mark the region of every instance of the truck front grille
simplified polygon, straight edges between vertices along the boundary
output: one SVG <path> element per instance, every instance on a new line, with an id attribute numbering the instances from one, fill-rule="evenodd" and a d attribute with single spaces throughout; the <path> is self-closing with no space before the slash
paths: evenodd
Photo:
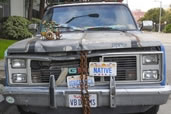
<path id="1" fill-rule="evenodd" d="M 136 56 L 125 56 L 127 57 L 123 56 L 125 57 L 106 57 L 104 58 L 104 62 L 116 62 L 117 64 L 117 73 L 116 80 L 120 81 L 135 80 L 137 79 L 136 66 Z M 108 79 L 109 81 L 109 78 L 106 78 L 106 80 Z"/>
<path id="2" fill-rule="evenodd" d="M 75 68 L 79 67 L 79 61 L 77 60 L 73 61 L 54 61 L 50 62 L 38 61 L 31 61 L 31 68 L 32 82 L 35 83 L 48 83 L 49 81 L 49 79 L 50 75 L 54 75 L 55 76 L 55 80 L 57 80 L 59 75 L 60 75 L 61 71 L 61 68 Z"/>
<path id="3" fill-rule="evenodd" d="M 48 83 L 50 75 L 54 75 L 56 80 L 57 80 L 61 72 L 61 68 L 79 68 L 80 66 L 80 61 L 78 60 L 60 61 L 44 61 L 32 60 L 31 63 L 31 70 L 32 82 L 35 83 Z M 104 58 L 104 62 L 117 62 L 117 72 L 116 81 L 124 81 L 135 80 L 137 79 L 136 68 L 136 56 L 125 56 L 121 57 L 106 57 Z M 90 57 L 92 58 L 88 58 L 88 63 L 91 62 L 99 62 L 100 58 L 101 57 Z M 99 77 L 95 77 L 95 81 L 98 82 L 105 81 L 109 81 L 109 77 L 105 77 L 103 80 Z M 73 74 L 75 75 L 79 75 L 79 73 L 77 74 Z M 69 77 L 69 74 L 68 75 Z"/>

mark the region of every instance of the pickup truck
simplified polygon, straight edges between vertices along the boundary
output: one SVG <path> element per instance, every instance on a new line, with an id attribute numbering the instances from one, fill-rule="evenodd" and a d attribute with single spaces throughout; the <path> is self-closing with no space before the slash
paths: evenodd
<path id="1" fill-rule="evenodd" d="M 132 113 L 151 114 L 158 114 L 159 106 L 166 103 L 171 92 L 171 86 L 167 85 L 166 80 L 166 63 L 165 50 L 164 46 L 151 35 L 142 32 L 137 25 L 130 10 L 126 4 L 113 2 L 93 2 L 89 3 L 79 3 L 55 5 L 48 7 L 43 18 L 37 34 L 33 37 L 18 42 L 10 46 L 7 50 L 5 56 L 5 60 L 6 84 L 3 91 L 4 97 L 7 103 L 17 105 L 19 109 L 25 112 L 32 112 L 45 114 L 50 113 L 79 114 L 83 112 L 83 114 L 91 114 L 123 113 L 128 114 Z M 143 26 L 144 30 L 147 26 Z"/>

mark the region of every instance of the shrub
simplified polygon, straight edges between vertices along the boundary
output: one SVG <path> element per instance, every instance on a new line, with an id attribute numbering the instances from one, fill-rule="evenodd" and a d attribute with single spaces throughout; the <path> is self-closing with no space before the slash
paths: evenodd
<path id="1" fill-rule="evenodd" d="M 0 37 L 2 37 L 2 23 L 6 21 L 7 19 L 7 17 L 4 17 L 0 19 L 0 29 L 1 33 L 0 31 Z"/>
<path id="2" fill-rule="evenodd" d="M 4 38 L 11 39 L 16 39 L 18 40 L 23 39 L 29 37 L 33 36 L 32 35 L 30 31 L 29 33 L 28 26 L 31 22 L 24 18 L 19 16 L 11 16 L 7 18 L 6 21 L 5 20 L 2 24 L 2 29 L 1 27 L 2 31 L 2 35 Z"/>
<path id="3" fill-rule="evenodd" d="M 32 18 L 31 23 L 40 25 L 41 21 L 40 19 L 36 18 Z"/>
<path id="4" fill-rule="evenodd" d="M 169 24 L 165 26 L 164 32 L 167 33 L 171 33 L 171 24 Z"/>

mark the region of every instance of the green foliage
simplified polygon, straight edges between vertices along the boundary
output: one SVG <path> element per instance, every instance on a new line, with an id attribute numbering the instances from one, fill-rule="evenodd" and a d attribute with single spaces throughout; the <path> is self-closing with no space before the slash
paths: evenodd
<path id="1" fill-rule="evenodd" d="M 167 24 L 171 24 L 171 11 L 168 10 L 165 15 L 164 17 L 163 15 L 162 21 L 165 22 L 166 20 Z"/>
<path id="2" fill-rule="evenodd" d="M 160 22 L 159 21 L 160 9 L 161 8 L 154 8 L 149 10 L 145 13 L 144 17 L 139 20 L 140 21 L 147 20 L 151 20 L 156 23 Z M 166 10 L 162 9 L 162 18 L 165 14 L 165 11 Z"/>
<path id="3" fill-rule="evenodd" d="M 164 30 L 165 33 L 171 33 L 171 24 L 170 24 L 166 25 L 166 26 Z"/>
<path id="4" fill-rule="evenodd" d="M 2 30 L 2 35 L 4 38 L 11 39 L 19 39 L 17 40 L 23 39 L 29 37 L 30 37 L 33 35 L 29 32 L 28 27 L 28 26 L 31 22 L 26 19 L 22 17 L 16 16 L 11 16 L 7 18 L 6 21 L 5 20 L 2 24 L 1 32 Z"/>
<path id="5" fill-rule="evenodd" d="M 0 39 L 0 59 L 3 59 L 5 50 L 9 47 L 7 46 L 9 46 L 17 41 L 13 40 L 10 40 Z"/>
<path id="6" fill-rule="evenodd" d="M 37 18 L 32 18 L 31 22 L 32 24 L 36 24 L 40 25 L 41 24 L 41 20 Z"/>

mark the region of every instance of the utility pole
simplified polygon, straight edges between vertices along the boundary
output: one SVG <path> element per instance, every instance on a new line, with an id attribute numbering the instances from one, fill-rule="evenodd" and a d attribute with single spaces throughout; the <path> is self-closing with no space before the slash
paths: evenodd
<path id="1" fill-rule="evenodd" d="M 162 1 L 160 1 L 160 8 L 159 21 L 159 25 L 158 32 L 161 32 L 161 20 L 162 8 Z"/>
<path id="2" fill-rule="evenodd" d="M 156 0 L 153 2 L 159 2 L 160 4 L 159 19 L 159 23 L 158 26 L 159 24 L 158 31 L 160 34 L 161 30 L 161 22 L 162 10 L 162 0 L 158 1 Z"/>

